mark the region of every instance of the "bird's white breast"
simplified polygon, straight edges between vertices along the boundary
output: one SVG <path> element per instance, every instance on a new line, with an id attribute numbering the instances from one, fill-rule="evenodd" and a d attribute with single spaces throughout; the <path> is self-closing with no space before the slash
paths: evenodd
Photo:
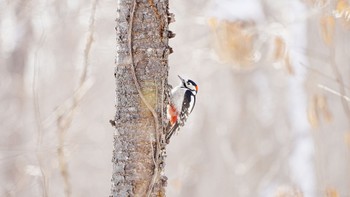
<path id="1" fill-rule="evenodd" d="M 181 88 L 180 86 L 176 86 L 178 87 L 173 88 L 171 92 L 171 99 L 173 104 L 178 111 L 179 114 L 182 108 L 183 101 L 184 95 L 187 89 L 185 88 Z"/>

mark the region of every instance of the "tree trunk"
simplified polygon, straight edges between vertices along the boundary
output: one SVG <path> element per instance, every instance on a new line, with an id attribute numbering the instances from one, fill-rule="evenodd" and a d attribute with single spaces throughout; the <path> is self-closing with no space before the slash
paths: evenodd
<path id="1" fill-rule="evenodd" d="M 168 12 L 168 0 L 118 0 L 116 33 L 117 41 L 117 49 L 115 73 L 116 83 L 116 113 L 114 121 L 111 121 L 116 128 L 114 137 L 113 168 L 111 192 L 111 196 L 165 196 L 166 177 L 160 175 L 164 166 L 165 145 L 164 138 L 164 130 L 166 122 L 165 109 L 168 102 L 168 87 L 167 83 L 168 71 L 168 55 L 172 49 L 168 46 L 168 35 L 171 35 L 168 30 L 168 21 L 170 21 L 170 16 Z"/>

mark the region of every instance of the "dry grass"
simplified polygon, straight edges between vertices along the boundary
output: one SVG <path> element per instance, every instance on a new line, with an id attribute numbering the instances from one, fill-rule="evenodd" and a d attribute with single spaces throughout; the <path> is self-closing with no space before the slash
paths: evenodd
<path id="1" fill-rule="evenodd" d="M 309 105 L 308 112 L 308 118 L 309 122 L 312 127 L 316 127 L 320 126 L 320 123 L 323 119 L 326 123 L 330 123 L 332 121 L 333 117 L 328 104 L 327 99 L 325 96 L 326 95 L 314 95 L 311 100 Z"/>
<path id="2" fill-rule="evenodd" d="M 339 193 L 338 192 L 335 188 L 327 188 L 325 192 L 325 196 L 328 197 L 340 197 Z"/>
<path id="3" fill-rule="evenodd" d="M 282 186 L 278 188 L 277 189 L 277 190 L 274 196 L 275 197 L 304 197 L 303 193 L 300 189 L 287 187 L 286 186 Z"/>
<path id="4" fill-rule="evenodd" d="M 255 49 L 255 44 L 256 36 L 254 35 L 254 31 L 255 24 L 251 21 L 239 21 L 219 20 L 215 18 L 211 18 L 209 21 L 209 25 L 213 33 L 215 42 L 214 42 L 217 53 L 219 56 L 220 61 L 230 64 L 234 64 L 238 68 L 244 69 L 251 68 L 256 61 L 254 57 Z"/>

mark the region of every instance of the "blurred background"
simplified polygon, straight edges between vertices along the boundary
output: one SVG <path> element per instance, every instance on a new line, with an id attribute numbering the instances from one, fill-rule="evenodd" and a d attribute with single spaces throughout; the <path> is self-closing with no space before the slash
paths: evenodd
<path id="1" fill-rule="evenodd" d="M 349 106 L 350 54 L 350 2 L 346 0 L 248 0 L 244 1 L 232 0 L 171 0 L 170 12 L 174 13 L 176 21 L 169 26 L 177 36 L 169 42 L 174 51 L 170 58 L 170 84 L 178 84 L 178 74 L 191 78 L 200 86 L 196 106 L 186 125 L 172 141 L 167 150 L 166 174 L 168 178 L 167 197 L 209 197 L 213 196 L 262 197 L 331 197 L 350 196 L 350 110 Z M 114 117 L 115 82 L 113 77 L 115 49 L 115 32 L 116 2 L 108 0 L 90 1 L 0 0 L 0 110 L 0 196 L 65 196 L 68 192 L 73 196 L 109 196 L 110 188 L 113 130 L 108 121 Z"/>

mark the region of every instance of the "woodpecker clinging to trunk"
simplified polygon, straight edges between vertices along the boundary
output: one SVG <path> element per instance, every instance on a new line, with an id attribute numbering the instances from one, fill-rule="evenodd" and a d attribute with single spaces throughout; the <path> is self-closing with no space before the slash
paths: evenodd
<path id="1" fill-rule="evenodd" d="M 172 89 L 170 97 L 170 103 L 167 107 L 167 117 L 169 121 L 167 128 L 167 133 L 165 139 L 168 144 L 171 137 L 179 128 L 183 126 L 187 119 L 189 115 L 192 111 L 195 105 L 196 99 L 196 95 L 198 91 L 198 87 L 195 82 L 190 79 L 186 80 L 179 76 L 181 81 L 180 85 Z"/>

